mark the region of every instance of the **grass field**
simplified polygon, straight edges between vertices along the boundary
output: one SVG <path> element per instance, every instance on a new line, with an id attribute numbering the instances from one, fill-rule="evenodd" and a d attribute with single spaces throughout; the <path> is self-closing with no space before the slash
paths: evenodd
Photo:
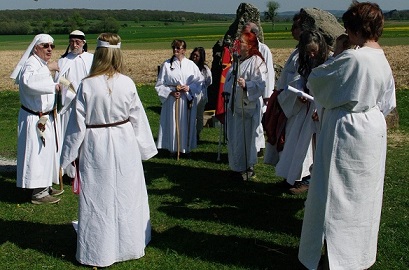
<path id="1" fill-rule="evenodd" d="M 124 49 L 167 49 L 171 40 L 178 38 L 186 40 L 190 48 L 197 46 L 212 47 L 216 41 L 223 37 L 231 22 L 194 22 L 184 23 L 178 22 L 166 24 L 162 22 L 145 22 L 137 23 L 130 21 L 120 23 L 127 26 L 118 31 L 123 41 Z M 290 31 L 291 27 L 291 23 L 276 23 L 273 31 L 270 23 L 262 23 L 263 30 L 265 38 L 265 43 L 271 48 L 286 48 L 290 46 L 294 46 Z M 386 23 L 382 39 L 382 44 L 387 46 L 398 45 L 409 45 L 409 21 L 396 22 L 390 21 Z M 0 35 L 0 44 L 1 50 L 25 50 L 27 46 L 31 41 L 33 37 L 32 35 L 24 36 Z M 55 39 L 55 44 L 59 47 L 66 48 L 68 32 L 67 35 L 52 35 Z M 86 34 L 90 47 L 94 47 L 96 43 L 97 34 Z"/>
<path id="2" fill-rule="evenodd" d="M 222 148 L 221 162 L 216 162 L 219 130 L 215 128 L 205 128 L 202 134 L 203 143 L 194 151 L 191 159 L 172 160 L 162 152 L 144 164 L 151 211 L 152 231 L 152 242 L 147 246 L 145 258 L 116 264 L 108 269 L 126 270 L 141 269 L 212 269 L 217 270 L 222 269 L 301 269 L 297 257 L 299 238 L 306 195 L 291 196 L 278 186 L 281 179 L 274 176 L 274 167 L 259 163 L 256 167 L 257 178 L 253 181 L 242 183 L 230 181 L 228 174 L 226 147 Z M 77 214 L 77 198 L 71 191 L 70 183 L 66 182 L 62 200 L 58 205 L 36 206 L 27 202 L 27 194 L 15 187 L 15 172 L 5 171 L 6 167 L 0 167 L 0 269 L 14 270 L 27 269 L 41 270 L 48 269 L 88 269 L 75 262 L 76 236 L 71 224 Z M 378 245 L 378 260 L 371 270 L 398 269 L 409 269 L 409 248 L 408 244 L 409 226 L 409 190 L 405 187 L 409 177 L 409 172 L 406 168 L 409 158 L 409 88 L 404 86 L 397 91 L 398 110 L 400 118 L 399 129 L 388 131 L 388 149 L 383 208 Z M 127 22 L 127 27 L 120 32 L 127 55 L 131 58 L 142 50 L 169 50 L 170 40 L 180 37 L 187 40 L 189 48 L 200 45 L 210 49 L 224 33 L 231 22 L 173 23 L 167 26 L 162 23 L 139 23 Z M 10 88 L 0 89 L 0 157 L 15 158 L 17 146 L 16 130 L 18 110 L 20 106 L 18 92 Z M 138 91 L 147 113 L 155 137 L 158 131 L 160 104 L 152 84 L 138 83 Z M 388 46 L 409 45 L 409 22 L 387 23 L 381 43 Z M 272 48 L 290 48 L 295 45 L 288 32 L 289 24 L 278 24 L 272 33 L 270 24 L 263 24 L 267 44 Z M 0 51 L 3 64 L 12 62 L 4 56 L 4 51 L 25 51 L 33 36 L 0 36 Z M 400 51 L 390 49 L 390 56 L 397 64 L 393 65 L 400 81 L 406 76 L 408 59 L 407 46 L 400 46 Z M 56 35 L 57 48 L 66 48 L 67 35 Z M 91 48 L 95 46 L 96 35 L 86 35 Z M 141 70 L 132 66 L 134 72 L 140 76 Z M 161 52 L 161 60 L 165 59 L 166 53 Z M 6 70 L 3 74 L 10 74 L 10 70 Z"/>
<path id="3" fill-rule="evenodd" d="M 302 220 L 305 195 L 291 196 L 277 185 L 282 180 L 274 177 L 274 168 L 260 162 L 256 167 L 257 177 L 254 181 L 242 183 L 229 180 L 225 146 L 222 152 L 222 162 L 216 162 L 219 129 L 205 128 L 202 135 L 204 142 L 194 151 L 191 159 L 171 160 L 164 152 L 144 163 L 150 205 L 153 237 L 147 248 L 145 258 L 116 264 L 109 269 L 215 269 L 301 269 L 297 259 L 297 250 Z M 62 200 L 58 205 L 36 206 L 27 202 L 27 195 L 15 187 L 15 172 L 0 172 L 0 269 L 32 269 L 36 270 L 51 269 L 86 269 L 75 261 L 75 234 L 70 223 L 77 217 L 77 198 L 71 191 L 70 183 L 66 183 Z M 405 186 L 409 173 L 406 167 L 409 157 L 409 139 L 409 90 L 398 90 L 397 94 L 400 117 L 400 129 L 389 131 L 389 140 L 383 210 L 379 238 L 377 263 L 370 269 L 409 269 L 407 237 L 409 230 L 409 191 Z M 19 106 L 18 93 L 13 91 L 0 91 L 1 138 L 0 156 L 15 157 L 17 112 Z M 157 136 L 160 104 L 152 85 L 141 85 L 138 90 L 152 127 L 153 134 Z"/>

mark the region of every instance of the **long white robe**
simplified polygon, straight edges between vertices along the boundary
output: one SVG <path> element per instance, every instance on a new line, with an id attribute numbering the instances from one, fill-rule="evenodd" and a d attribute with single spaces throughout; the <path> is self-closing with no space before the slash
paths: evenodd
<path id="1" fill-rule="evenodd" d="M 93 59 L 93 54 L 86 52 L 78 55 L 70 52 L 67 56 L 58 60 L 59 72 L 56 72 L 55 81 L 58 82 L 61 77 L 66 78 L 72 85 L 75 91 L 75 93 L 71 91 L 68 87 L 63 87 L 62 92 L 62 100 L 63 108 L 59 114 L 58 112 L 58 125 L 59 139 L 62 143 L 64 140 L 65 133 L 68 123 L 70 114 L 72 110 L 73 106 L 73 101 L 76 95 L 76 92 L 80 84 L 82 79 L 88 75 L 90 71 Z"/>
<path id="2" fill-rule="evenodd" d="M 286 90 L 290 82 L 294 81 L 296 74 L 297 76 L 298 62 L 298 47 L 290 54 L 285 64 L 278 80 L 277 80 L 275 88 L 279 90 Z M 266 141 L 266 152 L 264 156 L 264 162 L 267 164 L 276 165 L 279 160 L 280 153 L 276 150 L 276 145 L 272 145 Z M 291 110 L 294 104 L 295 98 L 291 93 L 286 93 L 286 91 L 282 91 L 279 96 L 281 96 L 279 100 L 281 106 L 285 108 L 290 107 L 288 110 Z M 286 135 L 287 137 L 289 132 L 293 121 L 292 119 L 288 119 L 286 124 Z M 285 105 L 287 98 L 289 95 L 288 99 L 293 103 L 288 106 Z M 288 163 L 283 163 L 282 166 L 286 164 L 291 165 Z M 290 116 L 286 115 L 287 118 Z M 286 171 L 290 170 L 288 168 Z"/>
<path id="3" fill-rule="evenodd" d="M 128 77 L 117 73 L 113 78 L 107 81 L 107 76 L 98 76 L 85 79 L 79 88 L 75 102 L 75 106 L 70 117 L 61 157 L 61 165 L 63 169 L 79 155 L 80 190 L 79 199 L 77 247 L 76 258 L 81 264 L 103 267 L 108 266 L 116 262 L 139 258 L 144 256 L 144 249 L 150 240 L 151 232 L 148 198 L 143 169 L 142 160 L 146 160 L 155 155 L 157 151 L 147 117 L 136 90 L 134 82 Z M 89 124 L 94 125 L 120 122 L 129 118 L 129 122 L 117 126 L 100 128 L 85 128 Z"/>
<path id="4" fill-rule="evenodd" d="M 246 82 L 247 91 L 244 91 L 241 87 L 237 86 L 233 97 L 232 88 L 233 90 L 234 77 L 232 73 L 233 67 L 227 72 L 224 88 L 224 92 L 230 93 L 227 115 L 227 139 L 229 167 L 233 171 L 240 172 L 244 171 L 253 166 L 257 163 L 257 146 L 256 139 L 258 135 L 257 130 L 260 122 L 263 90 L 265 89 L 265 78 L 267 70 L 265 64 L 261 58 L 257 56 L 253 56 L 240 63 L 239 68 L 238 78 L 244 78 Z"/>
<path id="5" fill-rule="evenodd" d="M 278 163 L 276 165 L 276 175 L 284 178 L 289 184 L 294 185 L 295 181 L 299 180 L 306 176 L 310 175 L 309 169 L 313 162 L 312 137 L 316 130 L 315 127 L 315 123 L 312 119 L 312 115 L 315 109 L 315 104 L 311 102 L 302 103 L 296 95 L 288 89 L 288 84 L 302 91 L 305 84 L 300 75 L 295 74 L 292 82 L 289 82 L 282 92 L 278 96 L 278 100 L 283 111 L 287 118 L 286 126 L 284 147 L 280 155 Z"/>
<path id="6" fill-rule="evenodd" d="M 59 162 L 56 147 L 56 137 L 53 112 L 46 116 L 48 120 L 44 131 L 45 143 L 44 147 L 37 131 L 37 124 L 39 116 L 20 109 L 18 117 L 18 138 L 17 161 L 17 187 L 32 189 L 51 186 L 53 182 L 58 184 L 58 174 Z M 46 63 L 36 55 L 31 55 L 26 62 L 21 71 L 19 86 L 20 101 L 23 106 L 35 112 L 48 112 L 53 110 L 55 101 L 55 83 Z"/>
<path id="7" fill-rule="evenodd" d="M 388 114 L 396 105 L 394 83 L 391 69 L 382 50 L 366 47 L 355 50 L 348 50 L 313 70 L 308 80 L 309 87 L 315 98 L 324 108 L 321 116 L 321 133 L 318 139 L 314 167 L 306 204 L 299 251 L 299 259 L 308 269 L 316 269 L 321 255 L 322 241 L 326 239 L 328 249 L 329 265 L 331 269 L 367 269 L 376 261 L 377 242 L 382 203 L 386 153 L 386 142 L 387 136 L 384 115 Z"/>
<path id="8" fill-rule="evenodd" d="M 263 43 L 259 42 L 259 50 L 264 59 L 266 65 L 267 71 L 265 77 L 265 88 L 263 92 L 263 99 L 268 99 L 274 91 L 275 77 L 275 73 L 273 61 L 273 57 L 271 51 L 267 45 Z M 264 134 L 264 130 L 261 121 L 263 113 L 266 111 L 267 106 L 266 106 L 263 101 L 262 106 L 261 115 L 260 119 L 260 123 L 257 129 L 256 147 L 258 152 L 262 149 L 266 148 L 266 144 Z"/>
<path id="9" fill-rule="evenodd" d="M 273 58 L 272 54 L 270 49 L 266 44 L 259 42 L 259 50 L 265 61 L 267 69 L 267 73 L 265 77 L 265 88 L 263 92 L 263 98 L 268 99 L 272 94 L 274 90 L 275 82 L 275 74 Z"/>
<path id="10" fill-rule="evenodd" d="M 196 119 L 197 107 L 196 101 L 192 103 L 192 108 L 188 110 L 188 99 L 193 99 L 201 90 L 202 76 L 196 64 L 190 60 L 184 57 L 181 62 L 175 57 L 172 65 L 169 59 L 162 64 L 155 87 L 160 100 L 162 104 L 159 132 L 157 140 L 157 148 L 162 149 L 166 149 L 173 153 L 177 152 L 178 150 L 182 153 L 188 153 L 197 147 Z M 176 117 L 176 99 L 169 94 L 176 89 L 176 85 L 188 85 L 190 89 L 190 93 L 182 93 L 179 99 L 179 106 L 178 111 L 179 115 Z M 179 140 L 177 139 L 176 118 L 178 116 L 179 133 Z M 180 144 L 178 148 L 178 140 Z"/>
<path id="11" fill-rule="evenodd" d="M 197 134 L 198 132 L 198 135 L 203 128 L 203 115 L 205 107 L 208 101 L 208 96 L 207 89 L 212 83 L 212 74 L 210 69 L 206 64 L 201 72 L 202 77 L 201 80 L 201 89 L 199 93 L 197 94 L 195 99 L 197 106 L 197 113 L 196 117 L 197 121 L 196 126 L 197 124 Z"/>
<path id="12" fill-rule="evenodd" d="M 82 79 L 86 77 L 89 73 L 93 60 L 93 54 L 86 52 L 78 55 L 70 52 L 67 56 L 58 60 L 59 72 L 56 72 L 56 82 L 58 82 L 60 77 L 66 78 L 72 85 L 75 91 L 77 91 Z M 64 138 L 64 134 L 66 127 L 68 123 L 69 115 L 72 109 L 72 104 L 70 103 L 75 97 L 75 93 L 65 88 L 62 99 L 64 107 L 65 107 L 59 115 L 60 119 L 60 126 L 62 131 L 61 135 L 62 141 Z"/>

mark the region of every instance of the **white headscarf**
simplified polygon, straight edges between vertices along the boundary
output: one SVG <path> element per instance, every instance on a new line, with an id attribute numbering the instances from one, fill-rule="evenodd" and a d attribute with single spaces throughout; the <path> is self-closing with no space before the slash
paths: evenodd
<path id="1" fill-rule="evenodd" d="M 20 75 L 20 72 L 23 67 L 25 63 L 32 53 L 34 46 L 35 46 L 42 43 L 52 43 L 55 41 L 54 40 L 50 35 L 46 34 L 40 34 L 36 35 L 31 43 L 28 47 L 12 73 L 9 78 L 15 79 L 16 84 L 18 84 Z"/>

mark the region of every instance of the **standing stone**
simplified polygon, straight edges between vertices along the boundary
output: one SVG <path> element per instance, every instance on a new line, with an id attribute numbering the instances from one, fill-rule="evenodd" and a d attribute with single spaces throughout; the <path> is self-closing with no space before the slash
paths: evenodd
<path id="1" fill-rule="evenodd" d="M 317 8 L 303 8 L 300 10 L 301 20 L 301 26 L 303 30 L 316 30 L 322 33 L 327 43 L 331 47 L 335 45 L 336 38 L 345 32 L 345 28 L 338 22 L 335 16 L 327 11 L 322 10 Z"/>
<path id="2" fill-rule="evenodd" d="M 208 88 L 208 102 L 206 106 L 206 110 L 214 110 L 216 106 L 216 102 L 219 89 L 219 85 L 221 76 L 222 68 L 222 56 L 223 46 L 226 45 L 232 44 L 233 41 L 240 36 L 242 27 L 248 22 L 253 22 L 258 26 L 259 30 L 259 34 L 258 38 L 262 43 L 264 41 L 264 37 L 262 28 L 260 20 L 260 13 L 258 9 L 252 5 L 247 3 L 241 3 L 237 9 L 235 21 L 232 23 L 223 38 L 223 39 L 218 40 L 213 47 L 213 61 L 211 67 L 212 75 L 212 79 L 213 83 Z"/>

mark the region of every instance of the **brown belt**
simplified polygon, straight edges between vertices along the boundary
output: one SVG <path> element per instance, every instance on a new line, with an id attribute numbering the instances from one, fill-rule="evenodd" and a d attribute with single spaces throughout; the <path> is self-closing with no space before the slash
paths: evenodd
<path id="1" fill-rule="evenodd" d="M 41 117 L 43 115 L 47 115 L 51 113 L 52 112 L 53 112 L 52 110 L 47 112 L 36 112 L 28 108 L 23 105 L 21 105 L 21 108 L 27 112 L 31 113 L 32 114 L 37 115 Z"/>
<path id="2" fill-rule="evenodd" d="M 86 128 L 103 128 L 116 126 L 124 124 L 128 122 L 129 122 L 129 117 L 128 119 L 118 122 L 106 124 L 100 124 L 90 125 L 86 125 Z"/>

